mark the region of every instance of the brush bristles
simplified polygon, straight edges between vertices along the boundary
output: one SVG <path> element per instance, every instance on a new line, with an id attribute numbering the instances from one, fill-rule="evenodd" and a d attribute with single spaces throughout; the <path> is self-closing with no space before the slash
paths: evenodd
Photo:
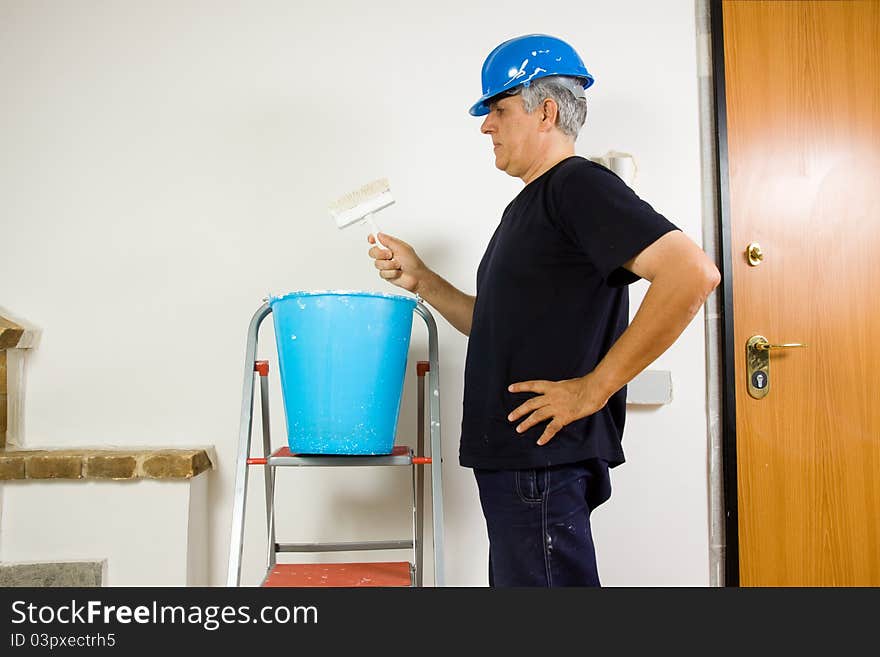
<path id="1" fill-rule="evenodd" d="M 381 178 L 367 184 L 356 190 L 351 192 L 340 198 L 333 203 L 328 208 L 332 215 L 335 216 L 348 210 L 350 210 L 384 195 L 387 200 L 390 196 L 390 186 L 387 178 Z"/>
<path id="2" fill-rule="evenodd" d="M 339 228 L 343 228 L 357 222 L 365 220 L 367 216 L 392 205 L 394 201 L 389 192 L 383 192 L 381 195 L 370 198 L 363 202 L 349 209 L 335 212 L 331 210 L 331 214 L 334 218 Z"/>

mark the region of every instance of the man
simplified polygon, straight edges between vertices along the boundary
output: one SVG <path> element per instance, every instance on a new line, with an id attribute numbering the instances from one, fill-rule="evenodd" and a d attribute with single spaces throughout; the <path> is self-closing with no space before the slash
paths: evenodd
<path id="1" fill-rule="evenodd" d="M 476 297 L 458 290 L 426 266 L 407 243 L 384 234 L 379 238 L 391 251 L 373 246 L 369 251 L 382 278 L 419 295 L 469 339 L 466 361 L 460 463 L 474 469 L 489 537 L 489 581 L 491 586 L 600 586 L 589 513 L 611 495 L 608 469 L 624 462 L 621 441 L 625 416 L 625 385 L 674 342 L 721 280 L 717 268 L 697 245 L 641 199 L 610 170 L 574 154 L 574 142 L 586 116 L 585 89 L 594 82 L 577 53 L 565 41 L 546 35 L 525 35 L 502 43 L 489 54 L 482 69 L 483 94 L 469 113 L 485 117 L 480 130 L 492 139 L 496 168 L 523 180 L 525 187 L 507 207 L 478 268 Z M 633 322 L 628 325 L 628 284 L 642 278 L 651 282 Z"/>

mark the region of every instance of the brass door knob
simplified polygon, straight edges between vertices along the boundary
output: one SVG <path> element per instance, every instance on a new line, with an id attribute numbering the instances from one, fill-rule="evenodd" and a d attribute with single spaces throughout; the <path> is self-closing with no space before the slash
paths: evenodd
<path id="1" fill-rule="evenodd" d="M 750 265 L 755 266 L 759 265 L 763 260 L 764 254 L 759 243 L 753 242 L 748 245 L 746 253 Z"/>

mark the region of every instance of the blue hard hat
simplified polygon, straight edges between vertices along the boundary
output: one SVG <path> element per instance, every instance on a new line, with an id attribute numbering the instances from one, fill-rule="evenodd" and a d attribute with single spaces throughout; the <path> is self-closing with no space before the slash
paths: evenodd
<path id="1" fill-rule="evenodd" d="M 532 80 L 555 75 L 569 76 L 581 79 L 584 90 L 592 85 L 594 81 L 577 52 L 568 44 L 559 38 L 543 34 L 530 34 L 511 39 L 497 46 L 487 57 L 482 68 L 482 95 L 469 111 L 470 115 L 479 116 L 488 114 L 489 110 L 486 101 L 499 94 L 513 90 L 521 86 L 528 86 Z"/>

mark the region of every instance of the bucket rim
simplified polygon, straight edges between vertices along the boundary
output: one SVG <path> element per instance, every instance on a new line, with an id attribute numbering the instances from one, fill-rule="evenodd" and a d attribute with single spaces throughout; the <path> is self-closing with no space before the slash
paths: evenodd
<path id="1" fill-rule="evenodd" d="M 277 294 L 271 292 L 268 296 L 268 300 L 270 304 L 292 298 L 323 296 L 366 297 L 389 299 L 403 301 L 415 305 L 421 300 L 417 297 L 412 297 L 396 294 L 362 290 L 296 290 Z"/>

